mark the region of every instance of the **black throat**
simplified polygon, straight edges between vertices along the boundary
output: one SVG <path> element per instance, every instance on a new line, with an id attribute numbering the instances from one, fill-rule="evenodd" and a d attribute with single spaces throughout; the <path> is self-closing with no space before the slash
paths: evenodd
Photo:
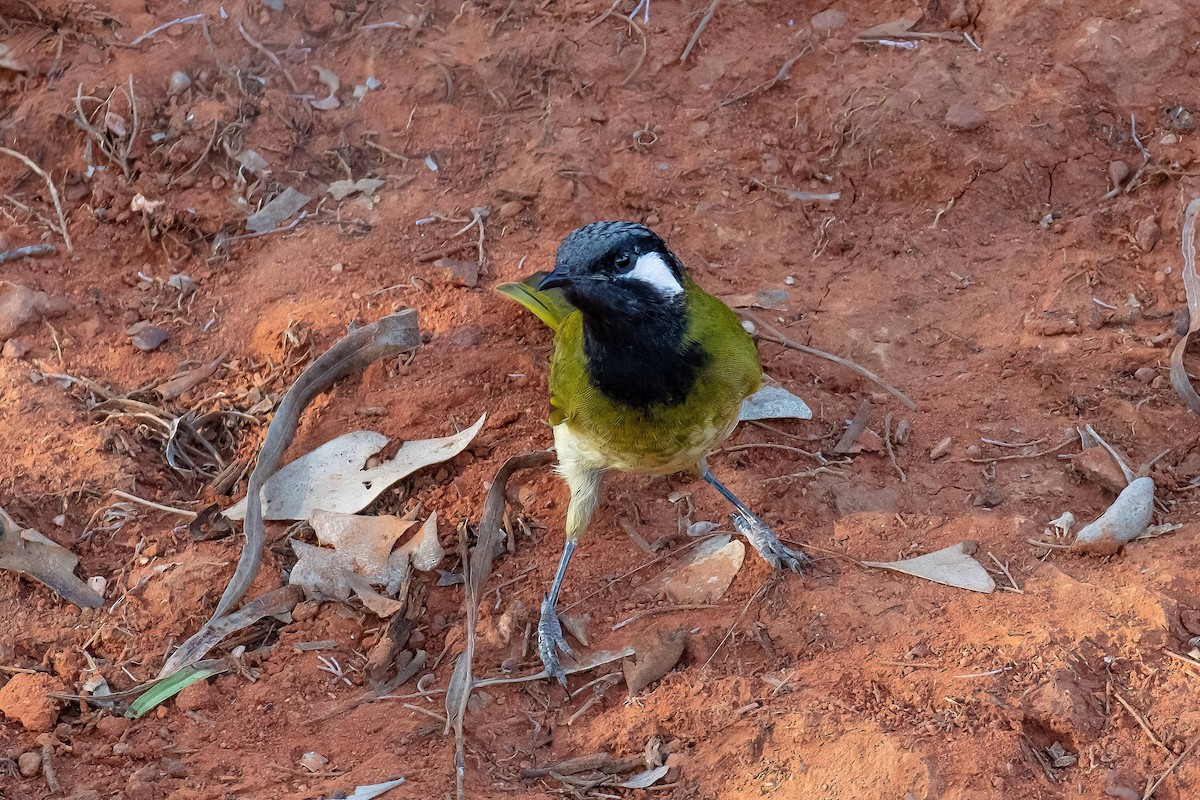
<path id="1" fill-rule="evenodd" d="M 694 385 L 700 370 L 709 359 L 707 352 L 697 344 L 684 342 L 686 323 L 684 299 L 682 295 L 671 301 L 654 303 L 652 307 L 639 309 L 640 313 L 630 314 L 595 313 L 584 308 L 584 345 L 587 372 L 593 384 L 611 400 L 639 409 L 660 405 L 674 405 L 684 401 Z"/>

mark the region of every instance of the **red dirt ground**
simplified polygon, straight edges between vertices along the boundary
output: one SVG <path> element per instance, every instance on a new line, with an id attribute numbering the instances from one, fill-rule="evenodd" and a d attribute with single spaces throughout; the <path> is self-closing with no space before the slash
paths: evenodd
<path id="1" fill-rule="evenodd" d="M 288 323 L 305 323 L 321 351 L 357 322 L 412 305 L 431 338 L 407 365 L 380 366 L 337 387 L 307 413 L 292 455 L 357 427 L 407 439 L 446 435 L 486 411 L 490 421 L 468 453 L 401 484 L 391 502 L 437 509 L 451 550 L 458 520 L 477 521 L 487 483 L 506 457 L 550 445 L 544 382 L 550 333 L 490 288 L 546 264 L 569 229 L 603 217 L 645 221 L 666 236 L 702 285 L 722 296 L 784 288 L 787 300 L 762 314 L 798 340 L 860 361 L 915 398 L 915 413 L 841 367 L 763 342 L 765 371 L 813 405 L 813 421 L 739 430 L 730 443 L 768 442 L 830 452 L 864 396 L 874 401 L 871 429 L 882 434 L 883 414 L 911 421 L 911 439 L 896 452 L 904 483 L 883 453 L 862 453 L 830 475 L 790 450 L 752 448 L 713 457 L 714 470 L 786 537 L 812 546 L 814 571 L 776 580 L 752 557 L 716 608 L 657 613 L 611 633 L 612 624 L 668 601 L 639 589 L 661 564 L 587 600 L 593 649 L 608 649 L 684 627 L 693 631 L 679 668 L 629 702 L 620 686 L 568 726 L 583 702 L 544 682 L 490 688 L 492 702 L 467 717 L 467 796 L 542 798 L 573 791 L 556 778 L 521 778 L 520 770 L 598 751 L 635 756 L 657 736 L 677 768 L 657 795 L 684 798 L 1137 798 L 1200 734 L 1196 672 L 1175 658 L 1199 632 L 1194 477 L 1200 473 L 1200 432 L 1165 377 L 1177 311 L 1184 307 L 1179 250 L 1183 207 L 1196 193 L 1200 21 L 1185 0 L 925 3 L 921 31 L 969 31 L 982 53 L 962 39 L 922 39 L 916 51 L 853 42 L 854 33 L 909 12 L 911 2 L 787 3 L 769 0 L 722 3 L 685 64 L 679 58 L 706 5 L 655 0 L 644 31 L 623 22 L 632 0 L 594 26 L 608 3 L 284 1 L 280 13 L 255 0 L 72 2 L 0 3 L 4 42 L 21 71 L 0 69 L 0 140 L 49 170 L 60 191 L 75 251 L 0 263 L 0 278 L 69 299 L 70 313 L 17 332 L 29 353 L 0 361 L 0 506 L 80 555 L 79 575 L 110 579 L 104 609 L 82 612 L 27 579 L 0 574 L 0 681 L 29 669 L 52 673 L 25 702 L 43 705 L 45 687 L 80 691 L 89 652 L 115 690 L 156 674 L 166 653 L 209 616 L 239 554 L 239 538 L 195 543 L 172 515 L 147 510 L 117 529 L 84 536 L 119 490 L 194 509 L 203 486 L 175 473 L 134 424 L 92 419 L 80 391 L 30 379 L 37 370 L 85 376 L 122 394 L 224 353 L 234 364 L 178 404 L 249 386 L 248 362 L 279 361 Z M 218 676 L 134 723 L 66 703 L 51 745 L 63 798 L 322 798 L 396 776 L 409 780 L 387 799 L 452 796 L 454 744 L 434 719 L 386 699 L 315 724 L 309 721 L 364 692 L 334 678 L 292 643 L 334 639 L 325 655 L 359 668 L 380 621 L 365 611 L 329 603 L 305 621 L 257 631 L 259 680 Z M 1043 550 L 1025 542 L 1065 509 L 1091 520 L 1113 495 L 1076 475 L 1068 448 L 1046 456 L 980 463 L 968 459 L 1030 453 L 980 442 L 982 438 L 1050 447 L 1087 422 L 1138 464 L 1170 448 L 1153 467 L 1163 519 L 1184 528 L 1102 560 Z M 495 586 L 525 573 L 484 608 L 479 671 L 490 676 L 512 657 L 559 557 L 565 488 L 547 469 L 512 484 L 534 531 L 496 564 Z M 618 475 L 567 580 L 567 604 L 649 560 L 617 526 L 625 517 L 650 541 L 676 528 L 672 491 L 692 492 L 697 519 L 728 520 L 722 500 L 701 484 Z M 1024 593 L 975 594 L 859 567 L 967 540 L 1006 563 Z M 0 157 L 2 249 L 60 239 L 45 183 L 16 160 Z M 75 94 L 107 99 L 128 127 L 131 77 L 140 121 L 127 162 L 88 174 L 88 137 L 75 123 Z M 422 635 L 441 688 L 462 645 L 462 591 L 423 577 Z M 414 223 L 433 214 L 460 219 L 487 205 L 486 271 L 472 289 L 421 257 L 470 240 L 457 222 Z M 292 232 L 232 241 L 248 212 L 286 185 L 322 199 Z M 1191 753 L 1155 791 L 1159 800 L 1197 796 L 1200 753 Z M 1131 113 L 1152 161 L 1110 200 L 1109 163 L 1143 164 L 1130 132 Z M 327 195 L 330 180 L 383 178 L 373 206 Z M 37 731 L 0 721 L 0 757 L 40 750 Z M 125 329 L 146 318 L 170 333 L 157 351 L 135 351 Z M 0 774 L 4 798 L 48 797 L 45 778 Z M 340 77 L 340 108 L 316 111 L 296 95 L 326 96 L 316 64 Z M 234 156 L 252 148 L 270 163 L 269 177 L 240 182 Z M 272 525 L 275 544 L 255 591 L 278 585 L 285 528 Z M 190 304 L 156 281 L 186 272 L 198 289 Z M 137 35 L 192 13 L 208 25 L 176 25 L 131 48 Z M 786 79 L 737 101 L 807 47 Z M 779 189 L 842 193 L 837 202 L 794 201 Z M 297 762 L 309 750 L 330 759 L 322 774 L 308 775 Z M 1045 753 L 1056 742 L 1078 761 L 1055 768 Z M 263 429 L 244 427 L 237 448 L 252 454 Z M 167 77 L 185 69 L 193 84 L 172 98 Z M 282 70 L 240 36 L 238 26 L 280 58 Z M 357 101 L 352 89 L 371 75 L 382 85 Z M 130 213 L 135 194 L 166 205 Z M 950 435 L 950 454 L 931 461 L 930 448 Z M 603 786 L 595 797 L 644 793 Z M 1149 734 L 1117 698 L 1143 715 Z"/>

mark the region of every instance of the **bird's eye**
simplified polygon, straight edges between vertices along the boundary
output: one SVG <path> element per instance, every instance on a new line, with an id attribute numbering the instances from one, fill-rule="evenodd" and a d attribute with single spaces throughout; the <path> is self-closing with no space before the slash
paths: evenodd
<path id="1" fill-rule="evenodd" d="M 617 272 L 622 273 L 628 272 L 633 267 L 633 260 L 629 253 L 621 253 L 614 258 L 614 266 Z"/>

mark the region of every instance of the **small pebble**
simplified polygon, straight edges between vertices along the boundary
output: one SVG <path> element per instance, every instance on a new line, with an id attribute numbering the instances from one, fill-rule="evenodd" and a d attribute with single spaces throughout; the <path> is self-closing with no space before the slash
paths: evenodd
<path id="1" fill-rule="evenodd" d="M 940 459 L 948 454 L 953 443 L 952 437 L 947 436 L 936 444 L 929 452 L 929 457 L 933 460 Z"/>
<path id="2" fill-rule="evenodd" d="M 786 276 L 784 281 L 785 285 L 792 286 L 795 284 L 795 280 L 794 276 L 788 275 L 790 276 Z"/>
<path id="3" fill-rule="evenodd" d="M 1113 187 L 1118 187 L 1122 186 L 1131 173 L 1128 164 L 1121 160 L 1111 161 L 1108 167 L 1108 176 Z"/>
<path id="4" fill-rule="evenodd" d="M 898 445 L 906 444 L 908 440 L 910 431 L 910 422 L 906 419 L 902 419 L 897 424 L 892 437 L 894 443 Z"/>
<path id="5" fill-rule="evenodd" d="M 957 130 L 967 132 L 975 130 L 983 126 L 987 118 L 985 112 L 973 103 L 961 101 L 950 106 L 945 117 L 945 121 L 948 126 Z"/>
<path id="6" fill-rule="evenodd" d="M 168 335 L 165 330 L 157 326 L 150 325 L 142 328 L 132 335 L 131 340 L 132 345 L 142 351 L 147 352 L 155 350 L 167 341 Z"/>
<path id="7" fill-rule="evenodd" d="M 172 96 L 178 94 L 188 88 L 192 82 L 189 76 L 183 71 L 177 70 L 171 73 L 169 84 L 169 92 Z"/>
<path id="8" fill-rule="evenodd" d="M 37 751 L 30 751 L 20 754 L 18 761 L 18 766 L 21 777 L 30 778 L 37 776 L 41 770 L 42 758 L 41 753 Z"/>
<path id="9" fill-rule="evenodd" d="M 333 264 L 330 268 L 331 272 L 335 274 L 340 274 L 345 270 L 344 264 L 340 263 Z"/>
<path id="10" fill-rule="evenodd" d="M 1157 376 L 1157 371 L 1151 367 L 1141 367 L 1135 371 L 1134 376 L 1138 381 L 1149 385 Z"/>
<path id="11" fill-rule="evenodd" d="M 520 214 L 525 208 L 525 204 L 519 201 L 514 200 L 502 204 L 497 211 L 498 219 L 505 220 L 513 218 Z"/>
<path id="12" fill-rule="evenodd" d="M 966 455 L 970 458 L 980 458 L 982 455 L 982 448 L 978 445 L 972 444 L 966 448 Z"/>
<path id="13" fill-rule="evenodd" d="M 1135 239 L 1140 249 L 1144 252 L 1151 252 L 1159 240 L 1161 235 L 1161 230 L 1154 216 L 1150 215 L 1140 221 L 1136 230 Z"/>

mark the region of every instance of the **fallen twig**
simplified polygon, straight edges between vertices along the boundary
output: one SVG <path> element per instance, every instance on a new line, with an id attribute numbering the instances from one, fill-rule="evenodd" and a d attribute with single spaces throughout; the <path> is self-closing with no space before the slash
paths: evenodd
<path id="1" fill-rule="evenodd" d="M 1143 715 L 1136 710 L 1120 693 L 1114 690 L 1113 693 L 1116 698 L 1135 720 L 1153 744 L 1163 750 L 1169 755 L 1173 753 L 1156 735 Z"/>
<path id="2" fill-rule="evenodd" d="M 5 147 L 0 147 L 0 153 L 17 159 L 42 178 L 49 190 L 59 221 L 59 228 L 58 232 L 63 237 L 68 253 L 73 253 L 73 246 L 57 190 L 50 176 L 39 166 L 25 155 L 15 150 Z"/>
<path id="3" fill-rule="evenodd" d="M 1046 450 L 1029 454 L 1018 454 L 1003 456 L 991 457 L 969 458 L 964 460 L 974 463 L 989 463 L 993 462 L 1036 458 L 1055 453 L 1075 443 L 1073 439 L 1068 439 L 1062 443 Z"/>
<path id="4" fill-rule="evenodd" d="M 1200 737 L 1196 737 L 1186 749 L 1175 758 L 1158 779 L 1148 786 L 1143 796 L 1142 800 L 1150 800 L 1157 788 L 1200 743 Z"/>
<path id="5" fill-rule="evenodd" d="M 907 478 L 905 473 L 899 464 L 893 447 L 891 426 L 892 416 L 889 411 L 885 416 L 885 431 L 884 440 L 887 453 L 893 467 L 897 473 L 902 483 L 907 483 Z"/>
<path id="6" fill-rule="evenodd" d="M 610 630 L 615 631 L 646 617 L 662 613 L 667 613 L 676 611 L 710 609 L 723 607 L 715 604 L 684 604 L 682 605 L 672 605 L 647 609 L 636 613 L 630 617 L 612 626 Z"/>
<path id="7" fill-rule="evenodd" d="M 694 32 L 688 42 L 680 58 L 680 64 L 684 63 L 697 43 L 702 33 L 713 17 L 721 1 L 722 0 L 713 0 L 703 16 Z"/>
<path id="8" fill-rule="evenodd" d="M 774 77 L 767 81 L 741 94 L 722 100 L 720 106 L 725 107 L 748 99 L 769 90 L 778 83 L 787 79 L 791 66 L 802 57 L 812 51 L 812 46 L 808 45 L 798 54 L 786 60 Z"/>
<path id="9" fill-rule="evenodd" d="M 14 248 L 0 253 L 0 263 L 25 257 L 45 255 L 54 252 L 56 249 L 54 245 L 48 244 L 38 244 Z"/>
<path id="10" fill-rule="evenodd" d="M 1012 575 L 1007 565 L 1001 562 L 994 554 L 989 551 L 988 556 L 1004 574 L 1011 584 L 1011 591 L 1021 594 L 1025 593 Z M 1002 589 L 1008 589 L 1009 587 L 1002 587 Z"/>
<path id="11" fill-rule="evenodd" d="M 201 13 L 183 17 L 164 23 L 140 35 L 128 44 L 127 47 L 135 47 L 144 41 L 154 36 L 158 33 L 174 25 L 192 24 L 204 19 L 205 15 Z"/>
<path id="12" fill-rule="evenodd" d="M 869 370 L 852 361 L 794 341 L 785 336 L 777 329 L 749 312 L 743 311 L 744 315 L 756 324 L 759 330 L 758 338 L 825 359 L 849 369 L 877 384 L 901 401 L 909 410 L 916 410 L 916 404 L 899 390 Z"/>
<path id="13" fill-rule="evenodd" d="M 301 90 L 298 85 L 284 66 L 277 55 L 253 38 L 239 21 L 238 26 L 238 30 L 245 41 L 265 56 L 277 67 L 289 84 L 295 94 L 302 94 Z"/>
<path id="14" fill-rule="evenodd" d="M 157 510 L 178 515 L 188 519 L 194 519 L 199 515 L 194 512 L 165 505 L 141 498 L 117 489 L 114 489 L 109 491 L 111 495 Z"/>
<path id="15" fill-rule="evenodd" d="M 855 415 L 843 435 L 833 449 L 834 454 L 843 455 L 849 454 L 858 438 L 866 428 L 871 406 L 869 398 L 863 398 Z"/>

